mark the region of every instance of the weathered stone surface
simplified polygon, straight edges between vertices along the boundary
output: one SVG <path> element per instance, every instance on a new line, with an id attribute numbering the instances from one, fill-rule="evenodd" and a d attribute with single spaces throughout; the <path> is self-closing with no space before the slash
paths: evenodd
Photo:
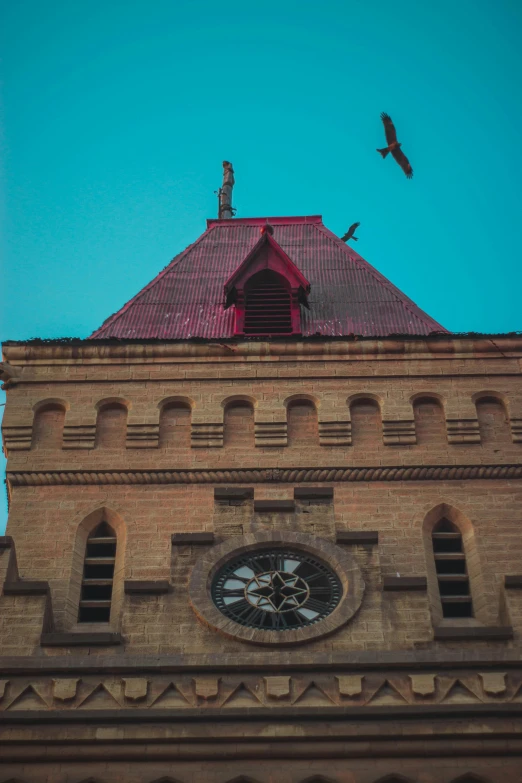
<path id="1" fill-rule="evenodd" d="M 290 692 L 290 677 L 284 676 L 273 676 L 271 677 L 265 677 L 266 693 L 269 698 L 280 699 L 289 696 Z"/>
<path id="2" fill-rule="evenodd" d="M 336 676 L 339 686 L 339 693 L 343 696 L 351 697 L 360 695 L 362 692 L 363 677 L 355 675 L 344 675 L 340 676 Z"/>
<path id="3" fill-rule="evenodd" d="M 123 680 L 124 686 L 124 696 L 128 699 L 134 701 L 140 700 L 146 698 L 148 687 L 148 680 L 143 678 L 126 678 Z"/>
<path id="4" fill-rule="evenodd" d="M 411 684 L 413 692 L 421 696 L 425 696 L 433 694 L 435 691 L 435 674 L 416 674 L 414 675 L 410 675 Z"/>
<path id="5" fill-rule="evenodd" d="M 484 690 L 487 694 L 494 695 L 499 695 L 505 693 L 506 689 L 506 673 L 494 672 L 489 672 L 485 673 L 480 673 L 480 677 L 482 680 Z"/>
<path id="6" fill-rule="evenodd" d="M 57 679 L 53 680 L 53 696 L 56 700 L 63 701 L 68 701 L 74 699 L 76 696 L 79 679 L 68 678 L 66 679 Z"/>

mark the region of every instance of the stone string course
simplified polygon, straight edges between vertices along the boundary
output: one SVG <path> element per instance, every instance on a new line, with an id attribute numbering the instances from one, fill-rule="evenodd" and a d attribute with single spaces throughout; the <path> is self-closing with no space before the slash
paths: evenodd
<path id="1" fill-rule="evenodd" d="M 7 481 L 13 486 L 103 485 L 120 484 L 182 484 L 251 483 L 278 482 L 283 483 L 336 482 L 401 481 L 437 481 L 479 479 L 522 479 L 522 465 L 469 465 L 465 466 L 417 466 L 342 468 L 294 468 L 215 470 L 107 471 L 61 471 L 7 472 Z"/>
<path id="2" fill-rule="evenodd" d="M 114 710 L 138 705 L 147 709 L 187 710 L 187 718 L 191 708 L 230 708 L 245 710 L 294 706 L 299 709 L 317 708 L 358 707 L 372 708 L 429 705 L 511 704 L 518 705 L 522 716 L 522 668 L 506 672 L 448 671 L 389 673 L 373 671 L 364 674 L 335 671 L 335 666 L 331 673 L 309 671 L 284 675 L 274 675 L 270 671 L 253 674 L 197 674 L 143 675 L 68 676 L 58 673 L 53 677 L 10 677 L 0 681 L 0 712 L 68 709 Z"/>

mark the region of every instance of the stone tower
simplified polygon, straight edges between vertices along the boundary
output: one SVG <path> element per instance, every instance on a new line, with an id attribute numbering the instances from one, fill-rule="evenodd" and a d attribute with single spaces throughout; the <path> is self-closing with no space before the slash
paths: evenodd
<path id="1" fill-rule="evenodd" d="M 522 780 L 522 560 L 520 545 L 522 457 L 521 337 L 505 335 L 451 335 L 324 226 L 320 216 L 209 220 L 205 233 L 86 341 L 5 342 L 3 373 L 7 394 L 3 431 L 10 510 L 7 534 L 0 542 L 0 782 L 49 783 L 518 783 Z"/>

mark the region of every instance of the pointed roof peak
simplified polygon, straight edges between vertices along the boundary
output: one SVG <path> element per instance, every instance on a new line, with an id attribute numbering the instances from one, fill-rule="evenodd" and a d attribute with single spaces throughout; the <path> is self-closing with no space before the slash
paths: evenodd
<path id="1" fill-rule="evenodd" d="M 207 339 L 229 339 L 234 336 L 234 308 L 225 309 L 223 291 L 261 242 L 267 243 L 285 257 L 310 287 L 309 310 L 303 309 L 301 315 L 302 336 L 342 337 L 347 336 L 385 337 L 394 334 L 418 336 L 447 331 L 342 240 L 324 226 L 320 215 L 294 217 L 263 217 L 207 220 L 207 229 L 195 242 L 174 258 L 162 272 L 92 334 L 90 338 L 187 340 L 192 338 Z M 273 233 L 260 231 L 268 225 L 273 228 Z"/>

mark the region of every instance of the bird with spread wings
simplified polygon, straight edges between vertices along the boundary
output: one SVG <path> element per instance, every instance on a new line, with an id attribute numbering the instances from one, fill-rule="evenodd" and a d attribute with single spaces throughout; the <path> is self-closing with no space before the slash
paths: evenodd
<path id="1" fill-rule="evenodd" d="M 395 160 L 400 166 L 408 179 L 413 177 L 413 170 L 408 159 L 402 151 L 401 144 L 397 140 L 397 136 L 395 127 L 391 118 L 387 113 L 383 112 L 380 116 L 384 126 L 386 139 L 388 146 L 382 149 L 377 149 L 384 159 L 390 152 Z"/>
<path id="2" fill-rule="evenodd" d="M 360 226 L 360 222 L 356 222 L 350 226 L 348 230 L 345 234 L 341 239 L 344 243 L 352 239 L 355 241 L 358 241 L 358 238 L 354 236 L 355 230 Z"/>

